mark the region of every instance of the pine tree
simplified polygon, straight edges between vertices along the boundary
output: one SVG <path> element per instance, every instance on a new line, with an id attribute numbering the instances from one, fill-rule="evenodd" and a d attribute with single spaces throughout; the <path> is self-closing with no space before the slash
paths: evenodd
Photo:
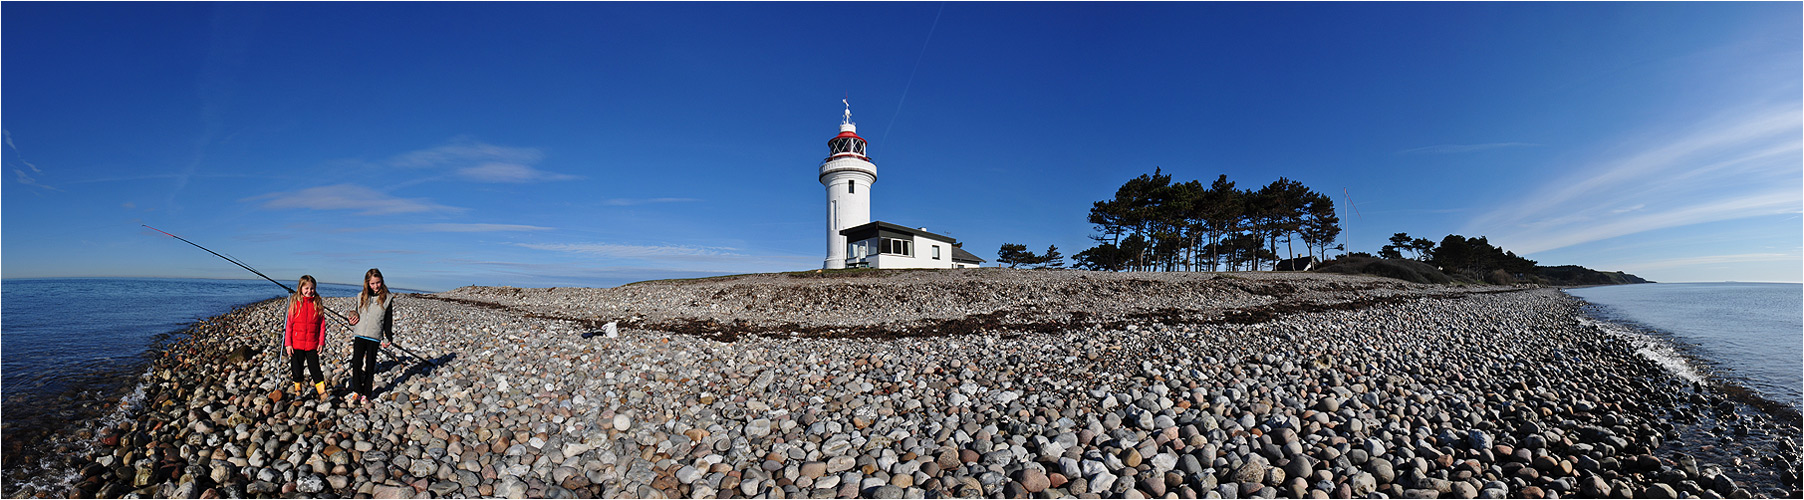
<path id="1" fill-rule="evenodd" d="M 1036 258 L 1037 268 L 1045 269 L 1046 268 L 1053 268 L 1055 269 L 1064 267 L 1063 257 L 1058 251 L 1055 245 L 1050 245 L 1046 253 Z"/>
<path id="2" fill-rule="evenodd" d="M 1006 264 L 1011 268 L 1016 268 L 1019 264 L 1030 263 L 1035 256 L 1027 251 L 1025 245 L 1017 244 L 1005 243 L 1000 246 L 997 256 L 997 261 L 1001 264 Z"/>

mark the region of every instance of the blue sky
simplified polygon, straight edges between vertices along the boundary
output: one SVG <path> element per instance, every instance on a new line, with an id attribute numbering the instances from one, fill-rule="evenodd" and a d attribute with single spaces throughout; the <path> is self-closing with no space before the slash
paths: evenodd
<path id="1" fill-rule="evenodd" d="M 1391 234 L 1479 236 L 1541 262 L 1625 271 L 1659 281 L 1800 281 L 1804 276 L 1804 178 L 1800 3 L 1781 3 L 560 3 L 7 3 L 0 7 L 5 140 L 1 256 L 5 278 L 68 276 L 247 277 L 221 260 L 139 227 L 147 223 L 236 257 L 282 280 L 307 272 L 329 282 L 353 282 L 376 266 L 398 287 L 438 290 L 464 285 L 607 286 L 647 279 L 817 268 L 825 252 L 825 200 L 815 175 L 847 98 L 878 167 L 872 217 L 952 236 L 986 259 L 1004 242 L 1076 253 L 1090 245 L 1086 211 L 1126 180 L 1159 167 L 1181 180 L 1227 177 L 1248 188 L 1285 176 L 1358 206 L 1345 225 L 1352 249 L 1375 252 Z"/>

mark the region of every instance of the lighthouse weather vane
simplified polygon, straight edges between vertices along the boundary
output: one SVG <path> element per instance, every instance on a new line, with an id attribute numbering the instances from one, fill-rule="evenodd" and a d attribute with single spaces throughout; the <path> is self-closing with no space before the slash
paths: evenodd
<path id="1" fill-rule="evenodd" d="M 850 124 L 850 115 L 849 104 L 848 99 L 842 99 L 842 103 L 845 104 L 844 121 L 841 123 Z"/>

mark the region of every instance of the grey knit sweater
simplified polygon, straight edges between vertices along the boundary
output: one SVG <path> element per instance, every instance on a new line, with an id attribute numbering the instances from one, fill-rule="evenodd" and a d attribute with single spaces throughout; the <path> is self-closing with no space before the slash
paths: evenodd
<path id="1" fill-rule="evenodd" d="M 353 327 L 353 334 L 360 338 L 375 341 L 384 341 L 391 340 L 393 336 L 392 318 L 392 308 L 397 295 L 390 293 L 385 301 L 378 301 L 376 296 L 370 297 L 367 304 L 357 311 L 358 315 L 358 321 Z"/>

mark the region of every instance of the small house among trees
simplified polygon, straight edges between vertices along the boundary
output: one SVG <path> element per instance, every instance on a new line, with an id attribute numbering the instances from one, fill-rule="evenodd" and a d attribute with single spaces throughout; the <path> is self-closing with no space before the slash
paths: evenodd
<path id="1" fill-rule="evenodd" d="M 1314 256 L 1305 256 L 1291 259 L 1281 260 L 1274 265 L 1274 270 L 1279 271 L 1309 271 L 1314 268 L 1318 261 Z"/>

